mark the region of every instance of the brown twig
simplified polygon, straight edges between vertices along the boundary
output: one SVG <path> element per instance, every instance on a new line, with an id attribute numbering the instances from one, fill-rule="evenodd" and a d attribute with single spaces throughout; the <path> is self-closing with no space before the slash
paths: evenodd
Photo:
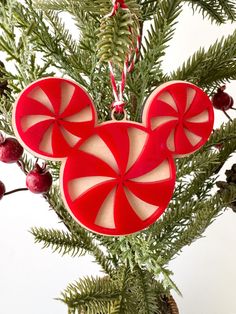
<path id="1" fill-rule="evenodd" d="M 18 192 L 24 191 L 28 191 L 28 188 L 17 188 L 19 189 L 15 189 L 4 193 L 4 196 L 12 194 Z"/>

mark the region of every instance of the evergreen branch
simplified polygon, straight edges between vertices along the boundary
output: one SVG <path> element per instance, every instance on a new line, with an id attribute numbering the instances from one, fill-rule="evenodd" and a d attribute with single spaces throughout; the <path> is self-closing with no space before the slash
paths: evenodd
<path id="1" fill-rule="evenodd" d="M 91 40 L 85 42 L 84 37 L 88 38 L 88 30 L 90 30 L 90 26 L 93 25 L 91 22 L 86 24 L 86 37 L 82 32 L 81 36 L 82 34 L 79 44 L 72 38 L 72 35 L 69 30 L 65 28 L 65 24 L 58 16 L 58 12 L 48 11 L 44 11 L 44 15 L 49 22 L 52 27 L 53 37 L 58 38 L 58 43 L 60 46 L 60 50 L 64 52 L 64 56 L 67 60 L 67 62 L 73 64 L 74 68 L 76 67 L 80 73 L 82 73 L 88 77 L 90 76 L 92 69 L 92 59 L 95 54 L 95 50 L 93 45 L 97 43 L 93 40 L 89 39 Z M 95 28 L 92 28 L 93 33 Z M 84 30 L 82 28 L 80 31 Z"/>
<path id="2" fill-rule="evenodd" d="M 197 154 L 197 159 L 196 156 L 192 158 L 185 158 L 177 160 L 176 165 L 177 163 L 177 180 L 180 179 L 184 178 L 186 175 L 190 175 L 194 172 L 198 174 L 199 173 L 204 172 L 208 169 L 209 163 L 212 164 L 218 164 L 219 166 L 219 157 L 217 151 L 207 150 L 209 151 L 204 151 L 200 154 Z"/>
<path id="3" fill-rule="evenodd" d="M 204 171 L 199 171 L 192 168 L 194 174 L 191 180 L 184 181 L 182 178 L 180 181 L 180 188 L 177 184 L 176 190 L 167 210 L 160 220 L 155 223 L 151 228 L 152 238 L 153 243 L 150 248 L 150 251 L 156 250 L 156 254 L 160 254 L 159 250 L 163 250 L 167 249 L 171 242 L 176 238 L 183 233 L 183 232 L 192 222 L 194 218 L 205 203 L 206 199 L 210 199 L 210 192 L 215 181 L 214 175 L 218 173 L 219 170 L 232 153 L 236 150 L 236 141 L 233 139 L 225 142 L 223 148 L 219 151 L 211 154 L 218 158 L 216 160 L 212 159 L 205 163 Z M 236 122 L 234 119 L 233 123 L 229 123 L 219 132 L 221 135 L 225 134 L 225 130 L 234 132 L 236 127 Z M 217 138 L 218 134 L 215 132 L 212 137 Z M 196 158 L 199 154 L 195 154 Z M 158 262 L 162 264 L 162 261 Z M 212 202 L 214 203 L 214 198 Z"/>
<path id="4" fill-rule="evenodd" d="M 120 291 L 119 286 L 117 282 L 113 281 L 108 277 L 99 278 L 87 277 L 77 282 L 69 285 L 66 290 L 62 293 L 62 297 L 58 299 L 65 303 L 68 307 L 70 311 L 75 311 L 72 313 L 87 313 L 96 314 L 98 313 L 105 314 L 109 313 L 108 310 L 111 306 L 120 296 Z"/>
<path id="5" fill-rule="evenodd" d="M 70 232 L 75 236 L 82 242 L 84 247 L 93 255 L 95 259 L 107 274 L 112 274 L 113 268 L 110 260 L 108 260 L 106 256 L 98 246 L 93 240 L 94 236 L 84 229 L 84 228 L 77 224 L 62 204 L 62 201 L 58 197 L 60 194 L 57 187 L 53 187 L 50 191 L 45 197 L 49 204 L 52 209 L 56 212 L 58 216 Z"/>
<path id="6" fill-rule="evenodd" d="M 181 0 L 164 0 L 159 3 L 158 8 L 153 20 L 153 25 L 150 26 L 150 30 L 144 38 L 145 43 L 142 47 L 143 51 L 140 60 L 136 65 L 132 77 L 128 82 L 129 87 L 138 100 L 136 105 L 137 109 L 134 115 L 134 119 L 137 121 L 140 116 L 141 107 L 142 107 L 145 96 L 150 93 L 154 86 L 158 85 L 163 82 L 164 78 L 161 67 L 162 58 L 165 54 L 165 50 L 168 46 L 168 43 L 171 39 L 174 33 L 174 30 L 177 18 L 181 11 Z"/>
<path id="7" fill-rule="evenodd" d="M 4 131 L 6 134 L 13 135 L 13 131 L 11 123 L 12 118 L 11 115 L 12 102 L 9 98 L 9 97 L 0 96 L 0 131 Z"/>
<path id="8" fill-rule="evenodd" d="M 38 9 L 45 10 L 51 10 L 56 11 L 63 12 L 70 11 L 68 10 L 71 6 L 73 1 L 69 0 L 33 0 L 34 7 Z"/>
<path id="9" fill-rule="evenodd" d="M 236 6 L 234 1 L 230 0 L 185 0 L 185 2 L 189 3 L 193 8 L 194 10 L 197 9 L 203 14 L 203 17 L 207 16 L 213 21 L 220 24 L 225 22 L 228 20 L 235 21 L 236 17 Z"/>
<path id="10" fill-rule="evenodd" d="M 34 44 L 34 50 L 40 51 L 47 59 L 51 58 L 53 65 L 62 71 L 64 70 L 67 73 L 74 79 L 80 83 L 84 86 L 87 86 L 86 80 L 82 76 L 80 72 L 84 71 L 78 66 L 80 65 L 77 58 L 68 53 L 66 53 L 63 45 L 70 42 L 73 46 L 71 48 L 73 52 L 74 47 L 69 38 L 69 33 L 63 29 L 63 25 L 60 19 L 52 19 L 51 15 L 51 22 L 56 28 L 54 29 L 55 33 L 53 33 L 53 27 L 51 30 L 44 18 L 43 12 L 35 9 L 32 4 L 31 0 L 26 0 L 27 7 L 22 5 L 18 3 L 14 9 L 14 16 L 17 22 L 17 28 L 25 30 L 32 22 L 35 26 L 31 29 L 31 33 L 28 39 Z"/>
<path id="11" fill-rule="evenodd" d="M 213 198 L 206 202 L 201 204 L 198 209 L 195 216 L 192 220 L 186 227 L 184 231 L 178 234 L 174 241 L 171 242 L 168 249 L 162 252 L 166 260 L 170 260 L 177 254 L 181 251 L 184 246 L 189 245 L 193 242 L 201 237 L 203 233 L 206 229 L 215 219 L 219 215 L 223 208 L 229 206 L 230 203 L 236 199 L 236 186 L 230 185 L 227 190 L 220 194 L 216 194 Z"/>
<path id="12" fill-rule="evenodd" d="M 156 314 L 158 310 L 157 293 L 157 292 L 154 288 L 155 283 L 153 278 L 152 275 L 148 272 L 138 267 L 135 268 L 135 272 L 137 283 L 136 281 L 136 286 L 139 291 L 138 290 L 138 295 L 140 295 L 140 297 L 138 300 L 138 309 L 139 309 L 138 313 L 141 314 Z"/>
<path id="13" fill-rule="evenodd" d="M 138 310 L 137 303 L 137 297 L 135 289 L 134 280 L 134 278 L 129 267 L 122 267 L 118 269 L 117 274 L 117 279 L 119 283 L 120 291 L 120 296 L 118 301 L 116 301 L 115 305 L 112 310 L 111 314 L 120 314 L 136 312 Z"/>
<path id="14" fill-rule="evenodd" d="M 234 21 L 236 20 L 236 8 L 235 1 L 229 0 L 218 0 L 219 2 L 219 4 L 222 8 L 229 20 Z"/>
<path id="15" fill-rule="evenodd" d="M 155 15 L 155 14 L 158 10 L 160 2 L 161 1 L 151 0 L 139 0 L 138 3 L 140 4 L 142 12 L 142 18 L 145 22 L 145 20 L 150 20 L 151 17 Z"/>
<path id="16" fill-rule="evenodd" d="M 83 243 L 78 237 L 73 234 L 70 234 L 61 230 L 57 230 L 51 229 L 48 230 L 44 228 L 33 228 L 32 227 L 31 232 L 35 238 L 35 242 L 38 243 L 43 243 L 43 248 L 46 248 L 51 247 L 53 250 L 53 252 L 57 252 L 62 254 L 63 255 L 68 254 L 72 256 L 72 257 L 77 256 L 85 255 L 86 254 L 86 250 L 91 249 L 91 247 L 86 247 L 86 243 Z"/>
<path id="17" fill-rule="evenodd" d="M 205 89 L 212 89 L 212 84 L 218 85 L 227 80 L 234 79 L 236 78 L 236 47 L 235 43 L 236 39 L 236 30 L 234 33 L 226 38 L 223 38 L 212 45 L 210 47 L 206 52 L 205 49 L 201 48 L 179 68 L 174 72 L 170 76 L 169 80 L 186 80 L 194 83 Z"/>
<path id="18" fill-rule="evenodd" d="M 71 34 L 69 30 L 65 28 L 65 23 L 63 23 L 61 19 L 58 17 L 58 13 L 50 10 L 46 11 L 43 12 L 46 18 L 50 23 L 51 24 L 54 35 L 58 40 L 62 48 L 66 49 L 65 53 L 68 54 L 73 55 L 77 53 L 77 42 L 73 39 Z"/>
<path id="19" fill-rule="evenodd" d="M 90 0 L 82 0 L 80 1 L 81 5 L 81 9 L 91 13 L 92 14 L 96 16 L 103 17 L 111 12 L 113 4 L 112 5 L 112 1 L 108 0 L 94 0 L 92 4 Z M 139 17 L 140 15 L 140 8 L 136 1 L 134 0 L 126 0 L 125 2 L 128 7 L 130 12 L 136 16 Z"/>
<path id="20" fill-rule="evenodd" d="M 15 74 L 10 73 L 5 70 L 6 79 L 8 81 L 12 96 L 11 99 L 13 99 L 16 93 L 17 93 L 28 84 L 36 79 L 50 75 L 54 74 L 46 72 L 51 68 L 51 60 L 44 61 L 43 57 L 38 65 L 39 59 L 36 55 L 33 42 L 31 42 L 30 37 L 35 26 L 34 22 L 30 21 L 25 27 L 24 29 L 19 28 L 15 11 L 17 4 L 15 1 L 9 1 L 9 4 L 5 7 L 1 13 L 2 15 L 2 23 L 5 27 L 2 27 L 2 32 L 0 38 L 0 46 L 8 56 L 8 60 L 15 60 Z M 18 38 L 16 41 L 16 33 Z"/>

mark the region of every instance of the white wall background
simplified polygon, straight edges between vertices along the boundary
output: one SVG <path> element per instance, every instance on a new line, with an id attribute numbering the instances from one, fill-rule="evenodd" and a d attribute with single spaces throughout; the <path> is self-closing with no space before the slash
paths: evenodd
<path id="1" fill-rule="evenodd" d="M 63 257 L 46 249 L 42 250 L 40 245 L 34 244 L 33 236 L 27 231 L 33 226 L 62 228 L 53 212 L 49 211 L 46 203 L 42 197 L 34 195 L 29 192 L 23 192 L 2 198 L 0 205 L 0 314 L 43 314 L 66 314 L 66 307 L 55 299 L 68 284 L 85 275 L 95 275 L 99 273 L 99 269 L 89 256 L 80 258 Z M 175 272 L 174 279 L 183 294 L 183 298 L 176 296 L 181 314 L 236 314 L 235 284 L 236 280 L 236 215 L 231 210 L 227 210 L 207 231 L 204 238 L 184 249 L 180 256 L 171 262 L 170 267 Z M 236 25 L 232 24 L 221 26 L 212 25 L 207 21 L 202 21 L 201 15 L 193 17 L 191 9 L 187 9 L 182 15 L 174 38 L 169 49 L 163 65 L 166 71 L 171 71 L 179 65 L 196 50 L 201 46 L 207 47 L 216 39 L 233 32 Z M 25 186 L 25 178 L 16 165 L 6 165 L 0 162 L 0 178 L 5 184 L 7 190 Z M 236 81 L 227 86 L 227 92 L 233 96 L 236 103 Z M 216 112 L 216 127 L 226 120 L 223 113 Z M 222 178 L 224 178 L 224 171 L 236 162 L 235 154 L 222 169 Z M 235 118 L 236 114 L 232 109 L 231 116 Z"/>

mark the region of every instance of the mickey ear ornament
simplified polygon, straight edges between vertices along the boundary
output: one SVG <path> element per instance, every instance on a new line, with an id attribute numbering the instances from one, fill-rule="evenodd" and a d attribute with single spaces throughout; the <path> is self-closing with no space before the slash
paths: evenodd
<path id="1" fill-rule="evenodd" d="M 51 77 L 41 79 L 34 82 L 23 90 L 16 101 L 13 110 L 13 126 L 16 136 L 24 147 L 35 156 L 48 160 L 61 161 L 60 182 L 60 188 L 65 206 L 77 222 L 91 231 L 104 235 L 118 236 L 131 234 L 143 230 L 155 222 L 164 212 L 172 198 L 175 184 L 176 174 L 174 158 L 185 156 L 194 152 L 204 145 L 211 133 L 213 128 L 214 117 L 212 104 L 208 96 L 198 87 L 190 83 L 182 81 L 176 81 L 168 82 L 155 89 L 145 102 L 141 123 L 129 121 L 125 113 L 123 97 L 127 74 L 132 71 L 141 42 L 139 37 L 132 57 L 125 62 L 120 84 L 116 84 L 112 63 L 109 62 L 110 75 L 114 98 L 112 113 L 112 118 L 109 122 L 98 123 L 96 110 L 92 100 L 85 89 L 73 81 L 67 79 Z M 124 119 L 119 121 L 115 119 L 116 113 L 124 113 Z"/>

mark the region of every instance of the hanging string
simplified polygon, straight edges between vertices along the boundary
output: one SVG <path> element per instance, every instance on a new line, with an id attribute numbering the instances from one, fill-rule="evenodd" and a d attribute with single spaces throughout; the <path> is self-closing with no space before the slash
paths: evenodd
<path id="1" fill-rule="evenodd" d="M 110 77 L 113 93 L 115 100 L 112 104 L 112 109 L 115 109 L 116 114 L 117 113 L 124 113 L 124 109 L 125 103 L 123 97 L 126 84 L 127 76 L 127 74 L 133 71 L 135 63 L 138 57 L 140 51 L 141 45 L 141 38 L 140 34 L 139 29 L 138 27 L 137 32 L 138 36 L 137 36 L 135 49 L 131 49 L 130 53 L 125 60 L 121 76 L 121 82 L 119 83 L 116 82 L 113 66 L 111 61 L 109 62 L 108 62 L 110 73 Z M 125 0 L 113 0 L 113 8 L 111 13 L 107 15 L 109 17 L 114 16 L 119 8 L 119 7 L 123 9 L 129 10 L 127 5 L 125 4 Z"/>
<path id="2" fill-rule="evenodd" d="M 105 16 L 105 18 L 107 17 L 111 17 L 115 15 L 117 12 L 119 8 L 120 8 L 124 10 L 129 10 L 127 5 L 125 4 L 125 0 L 112 0 L 113 7 L 111 12 Z"/>

